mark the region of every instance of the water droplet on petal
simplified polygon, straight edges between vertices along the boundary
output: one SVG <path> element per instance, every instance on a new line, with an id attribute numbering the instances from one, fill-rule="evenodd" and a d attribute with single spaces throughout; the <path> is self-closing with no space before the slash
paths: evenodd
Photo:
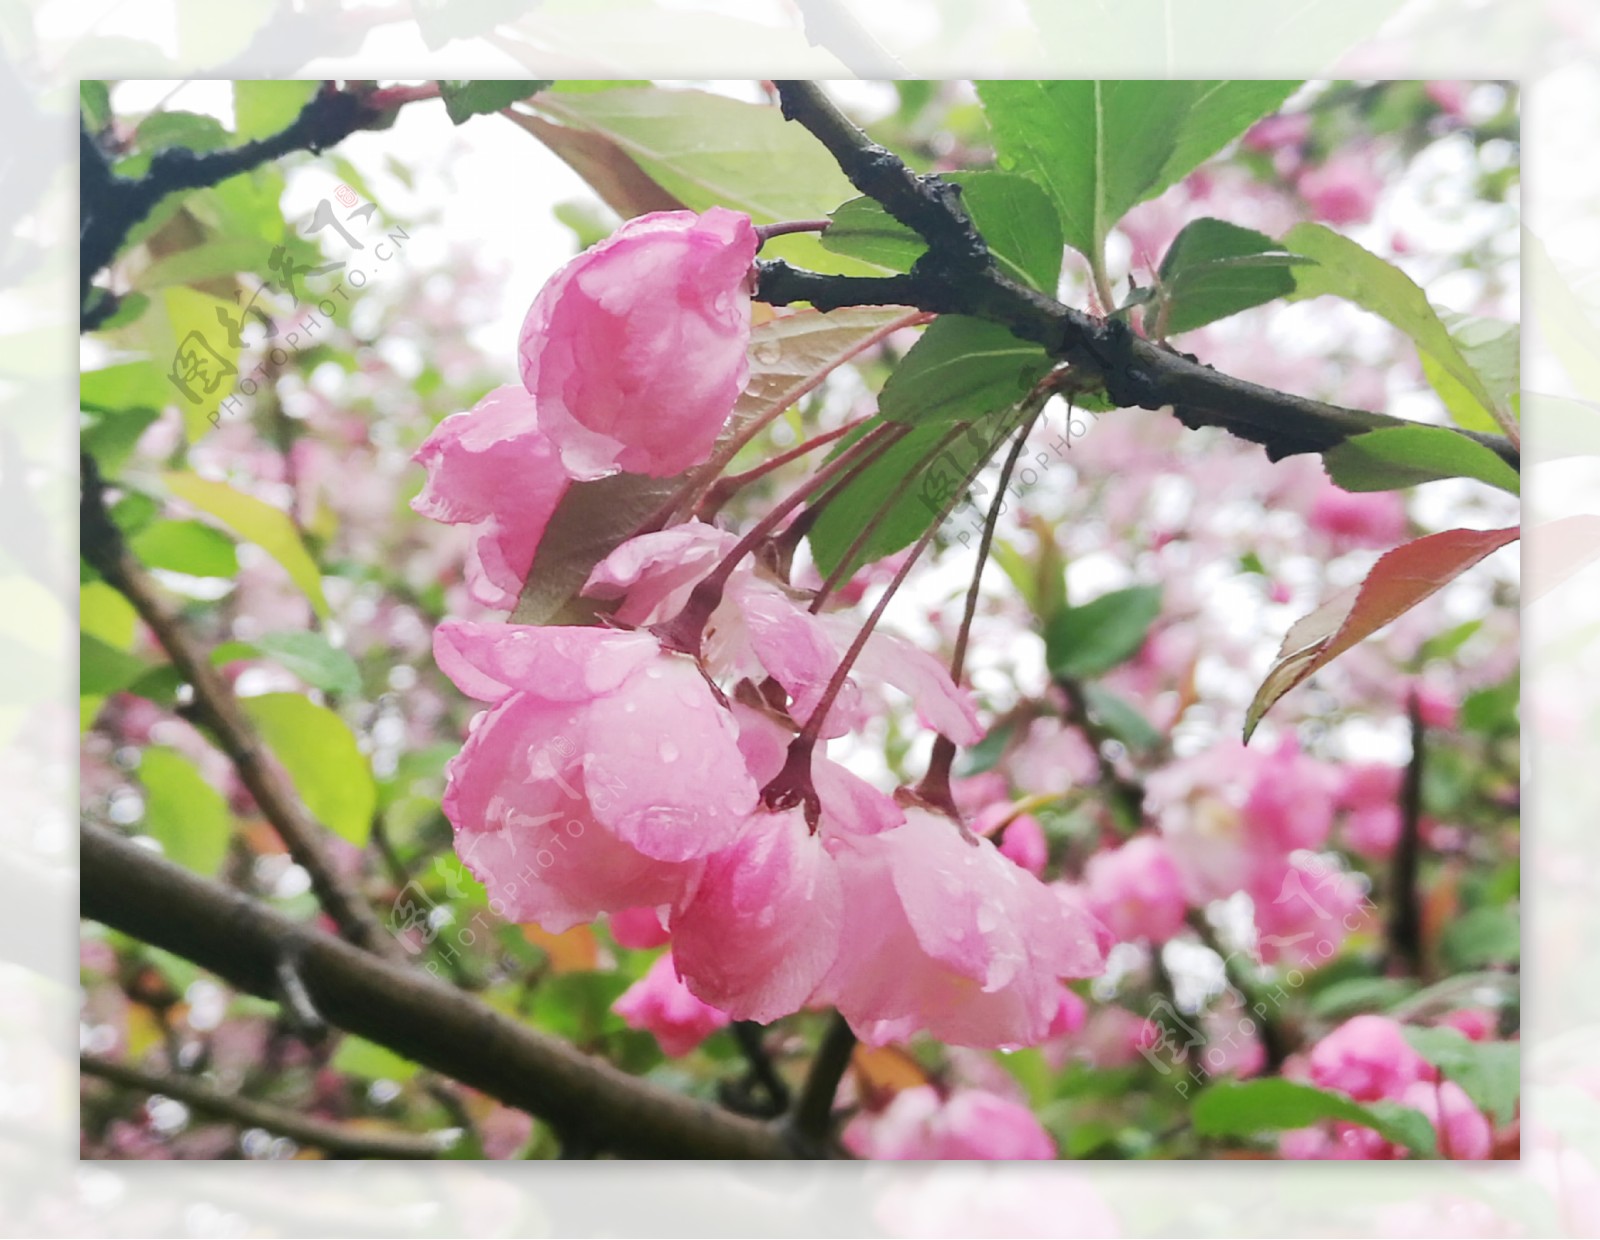
<path id="1" fill-rule="evenodd" d="M 763 365 L 775 365 L 782 358 L 782 349 L 780 344 L 773 340 L 762 340 L 755 345 L 753 351 L 754 360 Z"/>
<path id="2" fill-rule="evenodd" d="M 671 741 L 663 739 L 658 746 L 658 756 L 663 763 L 671 763 L 676 761 L 680 755 L 680 751 L 677 745 Z"/>

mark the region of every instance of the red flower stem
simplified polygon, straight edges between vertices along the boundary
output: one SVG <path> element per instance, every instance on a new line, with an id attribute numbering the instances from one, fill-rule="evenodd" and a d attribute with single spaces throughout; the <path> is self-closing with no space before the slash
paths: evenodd
<path id="1" fill-rule="evenodd" d="M 809 609 L 814 615 L 821 610 L 829 596 L 854 569 L 854 560 L 913 482 L 917 480 L 924 467 L 941 453 L 955 438 L 969 429 L 970 423 L 958 423 L 944 436 L 911 468 L 906 471 L 855 537 L 838 563 L 817 592 Z"/>
<path id="2" fill-rule="evenodd" d="M 753 228 L 762 244 L 776 237 L 798 233 L 821 232 L 830 226 L 831 220 L 824 218 L 818 219 L 789 221 L 765 225 L 758 225 Z"/>
<path id="3" fill-rule="evenodd" d="M 982 457 L 974 464 L 935 519 L 913 545 L 909 554 L 887 586 L 842 659 L 816 707 L 808 718 L 793 746 L 814 746 L 826 717 L 860 654 L 890 602 L 954 508 L 965 496 L 972 482 L 987 463 L 987 457 Z"/>
<path id="4" fill-rule="evenodd" d="M 696 519 L 710 521 L 734 494 L 744 487 L 822 446 L 841 438 L 866 421 L 865 417 L 817 435 L 774 457 L 741 473 L 721 477 L 706 492 L 695 512 Z"/>
<path id="5" fill-rule="evenodd" d="M 928 322 L 937 316 L 918 310 L 911 310 L 872 332 L 820 369 L 782 392 L 722 444 L 707 463 L 694 472 L 682 493 L 671 502 L 673 511 L 687 507 L 734 460 L 738 453 L 772 422 L 822 383 L 834 369 L 880 343 L 896 331 Z"/>
<path id="6" fill-rule="evenodd" d="M 396 86 L 379 88 L 366 95 L 365 102 L 375 109 L 385 110 L 406 104 L 440 97 L 440 88 L 436 82 L 414 86 Z"/>
<path id="7" fill-rule="evenodd" d="M 951 679 L 959 686 L 964 675 L 964 661 L 980 595 L 981 579 L 988 560 L 1007 488 L 1030 433 L 1048 396 L 1038 400 L 1038 407 L 1027 419 L 1017 436 L 1003 464 L 995 497 L 989 508 L 980 540 L 976 562 L 951 660 Z M 917 795 L 924 801 L 953 815 L 957 813 L 950 785 L 951 770 L 957 748 L 954 742 L 941 733 L 935 740 L 926 774 L 916 788 Z"/>
<path id="8" fill-rule="evenodd" d="M 698 584 L 678 616 L 652 629 L 666 647 L 698 655 L 706 622 L 719 604 L 727 581 L 740 561 L 756 549 L 793 510 L 842 474 L 862 470 L 910 430 L 907 426 L 886 423 L 868 432 L 779 503 L 744 535 L 709 575 Z"/>

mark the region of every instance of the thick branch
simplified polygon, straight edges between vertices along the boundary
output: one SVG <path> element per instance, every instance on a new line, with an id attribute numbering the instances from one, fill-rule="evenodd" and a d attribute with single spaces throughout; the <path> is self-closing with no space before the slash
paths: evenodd
<path id="1" fill-rule="evenodd" d="M 1412 753 L 1403 778 L 1400 807 L 1402 826 L 1391 862 L 1390 881 L 1390 911 L 1386 933 L 1391 966 L 1407 976 L 1422 977 L 1424 963 L 1421 906 L 1418 884 L 1421 845 L 1420 830 L 1426 732 L 1417 695 L 1414 690 L 1408 697 L 1407 710 L 1411 736 Z"/>
<path id="2" fill-rule="evenodd" d="M 319 152 L 378 120 L 383 115 L 358 94 L 338 90 L 326 82 L 291 124 L 277 134 L 218 151 L 201 152 L 179 145 L 155 152 L 144 175 L 135 179 L 116 175 L 94 137 L 81 128 L 80 145 L 80 309 L 86 311 L 92 279 L 112 261 L 131 230 L 169 193 L 212 186 L 297 150 Z"/>
<path id="3" fill-rule="evenodd" d="M 305 869 L 322 907 L 349 940 L 366 949 L 399 960 L 405 957 L 395 938 L 387 932 L 363 897 L 340 876 L 326 846 L 326 828 L 312 817 L 280 770 L 271 763 L 267 748 L 205 651 L 129 550 L 107 511 L 102 486 L 92 459 L 84 455 L 79 539 L 84 558 L 112 586 L 127 598 L 193 691 L 196 713 L 236 768 L 241 780 L 278 833 L 295 862 Z"/>
<path id="4" fill-rule="evenodd" d="M 833 1106 L 839 1085 L 850 1064 L 857 1038 L 841 1014 L 835 1013 L 818 1049 L 793 1112 L 793 1130 L 798 1140 L 815 1156 L 823 1156 L 831 1135 Z"/>
<path id="5" fill-rule="evenodd" d="M 426 973 L 372 956 L 305 924 L 293 922 L 248 897 L 201 878 L 103 828 L 84 823 L 80 838 L 81 905 L 84 916 L 189 959 L 244 991 L 274 998 L 280 961 L 291 960 L 315 1007 L 330 1024 L 388 1047 L 403 1056 L 550 1122 L 557 1130 L 584 1133 L 600 1148 L 640 1157 L 677 1158 L 777 1159 L 794 1157 L 794 1150 L 776 1130 L 634 1078 L 519 1022 Z"/>
<path id="6" fill-rule="evenodd" d="M 1139 337 L 1122 320 L 1095 318 L 1013 281 L 999 271 L 959 201 L 958 189 L 935 176 L 917 176 L 895 155 L 872 142 L 811 83 L 778 82 L 785 115 L 801 123 L 829 149 L 852 184 L 929 242 L 929 250 L 908 274 L 882 277 L 833 276 L 797 270 L 780 261 L 761 263 L 757 297 L 775 306 L 805 301 L 824 311 L 852 305 L 904 304 L 934 313 L 961 313 L 999 323 L 1021 339 L 1042 345 L 1052 356 L 1100 379 L 1108 396 L 1120 406 L 1159 409 L 1169 406 L 1186 427 L 1215 426 L 1266 448 L 1269 459 L 1325 451 L 1364 431 L 1413 424 L 1385 414 L 1349 409 L 1273 390 L 1219 373 L 1196 359 Z M 1520 468 L 1519 450 L 1502 436 L 1457 430 L 1492 450 L 1514 468 Z"/>
<path id="7" fill-rule="evenodd" d="M 171 1098 L 195 1110 L 249 1128 L 260 1128 L 341 1158 L 422 1159 L 437 1158 L 454 1143 L 453 1133 L 423 1134 L 371 1131 L 308 1117 L 296 1111 L 219 1090 L 197 1078 L 148 1072 L 114 1060 L 86 1053 L 80 1055 L 81 1072 L 139 1092 Z"/>

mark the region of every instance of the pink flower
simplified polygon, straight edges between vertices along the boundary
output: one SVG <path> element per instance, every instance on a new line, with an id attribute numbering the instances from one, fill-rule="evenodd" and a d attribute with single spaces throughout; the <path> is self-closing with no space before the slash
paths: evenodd
<path id="1" fill-rule="evenodd" d="M 743 562 L 733 571 L 710 618 L 702 657 L 708 671 L 723 682 L 776 680 L 789 696 L 788 714 L 801 726 L 819 704 L 841 660 L 858 633 L 860 621 L 846 612 L 813 616 L 789 588 L 752 563 Z M 626 541 L 593 570 L 583 592 L 589 597 L 619 601 L 614 614 L 620 622 L 641 625 L 663 623 L 681 612 L 696 587 L 733 548 L 735 536 L 703 523 L 690 522 Z M 974 744 L 982 736 L 970 697 L 955 685 L 939 659 L 880 628 L 871 634 L 852 668 L 853 674 L 831 708 L 821 736 L 834 738 L 863 724 L 869 716 L 862 700 L 861 685 L 890 685 L 909 695 L 920 721 L 961 744 Z"/>
<path id="2" fill-rule="evenodd" d="M 1498 1028 L 1498 1016 L 1492 1009 L 1472 1008 L 1453 1011 L 1440 1018 L 1437 1023 L 1443 1027 L 1454 1028 L 1471 1041 L 1479 1042 L 1493 1040 Z"/>
<path id="3" fill-rule="evenodd" d="M 1084 875 L 1087 903 L 1093 912 L 1120 941 L 1162 943 L 1184 930 L 1187 907 L 1182 876 L 1163 841 L 1157 835 L 1139 834 L 1117 848 L 1095 854 L 1088 861 Z"/>
<path id="4" fill-rule="evenodd" d="M 1048 860 L 1048 846 L 1042 826 L 1036 818 L 1028 814 L 1020 814 L 1004 828 L 999 847 L 1000 853 L 1036 877 L 1042 873 Z"/>
<path id="5" fill-rule="evenodd" d="M 1027 1107 L 984 1090 L 959 1089 L 942 1099 L 932 1085 L 922 1085 L 900 1091 L 880 1115 L 860 1115 L 847 1126 L 842 1138 L 846 1147 L 858 1157 L 887 1160 L 1051 1160 L 1057 1156 L 1053 1141 Z"/>
<path id="6" fill-rule="evenodd" d="M 650 213 L 630 220 L 607 239 L 572 260 L 545 284 L 530 308 L 520 335 L 523 383 L 538 401 L 544 426 L 572 477 L 588 480 L 621 470 L 666 478 L 706 459 L 747 378 L 750 292 L 748 276 L 760 241 L 747 215 L 715 207 L 702 214 L 684 211 Z"/>
<path id="7" fill-rule="evenodd" d="M 1284 853 L 1297 849 L 1316 849 L 1326 841 L 1333 821 L 1332 798 L 1336 790 L 1337 773 L 1324 764 L 1301 753 L 1293 738 L 1286 738 L 1259 769 L 1244 807 L 1248 830 L 1258 839 Z"/>
<path id="8" fill-rule="evenodd" d="M 741 759 L 733 717 L 718 703 L 693 660 L 663 651 L 650 635 L 602 629 L 477 624 L 448 620 L 435 631 L 435 660 L 463 692 L 493 704 L 475 719 L 463 751 L 450 762 L 443 810 L 456 829 L 458 853 L 509 918 L 560 931 L 609 911 L 678 903 L 697 882 L 706 856 L 732 842 L 757 803 L 757 788 Z"/>
<path id="9" fill-rule="evenodd" d="M 1395 1157 L 1395 1147 L 1386 1141 L 1374 1129 L 1341 1121 L 1331 1125 L 1293 1130 L 1283 1133 L 1279 1143 L 1279 1156 L 1286 1160 L 1387 1160 Z"/>
<path id="10" fill-rule="evenodd" d="M 1415 1083 L 1434 1079 L 1434 1069 L 1407 1042 L 1401 1025 L 1388 1018 L 1370 1014 L 1353 1017 L 1320 1040 L 1311 1050 L 1308 1060 L 1309 1075 L 1314 1085 L 1344 1093 L 1360 1102 L 1398 1098 Z"/>
<path id="11" fill-rule="evenodd" d="M 1064 986 L 1060 988 L 1057 1010 L 1046 1035 L 1053 1039 L 1067 1036 L 1078 1032 L 1084 1028 L 1088 1018 L 1088 1006 L 1084 999 Z"/>
<path id="12" fill-rule="evenodd" d="M 1252 889 L 1261 958 L 1270 964 L 1280 960 L 1301 968 L 1317 967 L 1330 961 L 1348 936 L 1365 924 L 1368 915 L 1366 894 L 1358 878 L 1319 859 L 1297 859 L 1284 865 L 1274 878 Z"/>
<path id="13" fill-rule="evenodd" d="M 1060 1009 L 1059 979 L 1099 974 L 1108 944 L 1104 929 L 1061 887 L 1048 887 L 1001 855 L 990 841 L 964 836 L 952 821 L 913 807 L 902 826 L 870 836 L 839 837 L 833 844 L 843 884 L 842 953 L 816 996 L 837 1006 L 864 1042 L 877 1046 L 922 1031 L 953 1045 L 999 1047 L 1033 1045 L 1045 1039 Z"/>
<path id="14" fill-rule="evenodd" d="M 735 1018 L 767 1023 L 796 1011 L 806 1003 L 839 954 L 843 896 L 839 870 L 825 851 L 823 833 L 812 834 L 800 809 L 779 813 L 760 811 L 750 817 L 736 844 L 713 855 L 693 896 L 672 918 L 673 947 L 690 990 Z"/>
<path id="15" fill-rule="evenodd" d="M 1420 681 L 1414 687 L 1420 716 L 1425 726 L 1445 730 L 1453 730 L 1457 726 L 1459 718 L 1459 703 L 1456 696 L 1443 688 Z"/>
<path id="16" fill-rule="evenodd" d="M 1461 119 L 1465 116 L 1470 84 L 1464 81 L 1442 80 L 1428 81 L 1424 88 L 1427 96 L 1444 114 L 1454 119 Z"/>
<path id="17" fill-rule="evenodd" d="M 1415 1108 L 1426 1115 L 1435 1128 L 1440 1157 L 1457 1160 L 1482 1160 L 1490 1158 L 1493 1139 L 1492 1128 L 1487 1118 L 1473 1103 L 1462 1088 L 1452 1081 L 1429 1082 L 1420 1081 L 1408 1087 L 1400 1096 L 1401 1104 Z"/>
<path id="18" fill-rule="evenodd" d="M 1362 548 L 1390 548 L 1401 542 L 1407 529 L 1404 499 L 1396 492 L 1352 493 L 1330 484 L 1318 493 L 1308 514 L 1309 525 L 1327 538 L 1339 550 Z"/>
<path id="19" fill-rule="evenodd" d="M 696 998 L 678 978 L 671 953 L 667 952 L 653 962 L 649 970 L 613 1003 L 612 1009 L 633 1029 L 649 1031 L 655 1036 L 664 1053 L 670 1057 L 685 1056 L 713 1033 L 729 1024 L 730 1017 Z"/>
<path id="20" fill-rule="evenodd" d="M 1247 149 L 1259 152 L 1271 152 L 1286 148 L 1297 149 L 1303 145 L 1310 131 L 1311 117 L 1306 113 L 1288 113 L 1269 116 L 1259 121 L 1246 132 L 1241 143 Z"/>
<path id="21" fill-rule="evenodd" d="M 1316 218 L 1335 225 L 1363 223 L 1371 217 L 1384 184 L 1374 169 L 1369 154 L 1347 149 L 1336 152 L 1322 164 L 1303 172 L 1297 181 L 1296 188 Z"/>
<path id="22" fill-rule="evenodd" d="M 613 939 L 622 947 L 632 950 L 643 950 L 660 946 L 670 941 L 670 933 L 662 922 L 660 911 L 653 907 L 637 907 L 617 911 L 610 916 L 609 923 Z"/>
<path id="23" fill-rule="evenodd" d="M 570 484 L 553 447 L 538 425 L 533 399 L 518 386 L 502 386 L 491 391 L 470 411 L 454 414 L 438 424 L 413 457 L 428 470 L 428 481 L 410 505 L 417 513 L 447 524 L 473 525 L 466 577 L 471 597 L 486 606 L 508 610 L 514 607 L 548 521 Z"/>
<path id="24" fill-rule="evenodd" d="M 1383 860 L 1391 855 L 1399 838 L 1403 823 L 1401 812 L 1397 805 L 1372 805 L 1353 811 L 1346 819 L 1342 833 L 1343 842 L 1354 853 L 1373 860 Z"/>

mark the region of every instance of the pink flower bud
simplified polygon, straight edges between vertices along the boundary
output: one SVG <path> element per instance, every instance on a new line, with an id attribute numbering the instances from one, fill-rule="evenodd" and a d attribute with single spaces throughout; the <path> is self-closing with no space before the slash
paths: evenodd
<path id="1" fill-rule="evenodd" d="M 668 477 L 705 460 L 747 379 L 750 324 L 750 269 L 760 241 L 747 215 L 713 207 L 703 214 L 684 211 L 650 213 L 626 222 L 615 234 L 572 260 L 543 287 L 530 308 L 520 335 L 523 383 L 539 404 L 541 421 L 573 478 L 590 479 L 621 471 Z"/>

